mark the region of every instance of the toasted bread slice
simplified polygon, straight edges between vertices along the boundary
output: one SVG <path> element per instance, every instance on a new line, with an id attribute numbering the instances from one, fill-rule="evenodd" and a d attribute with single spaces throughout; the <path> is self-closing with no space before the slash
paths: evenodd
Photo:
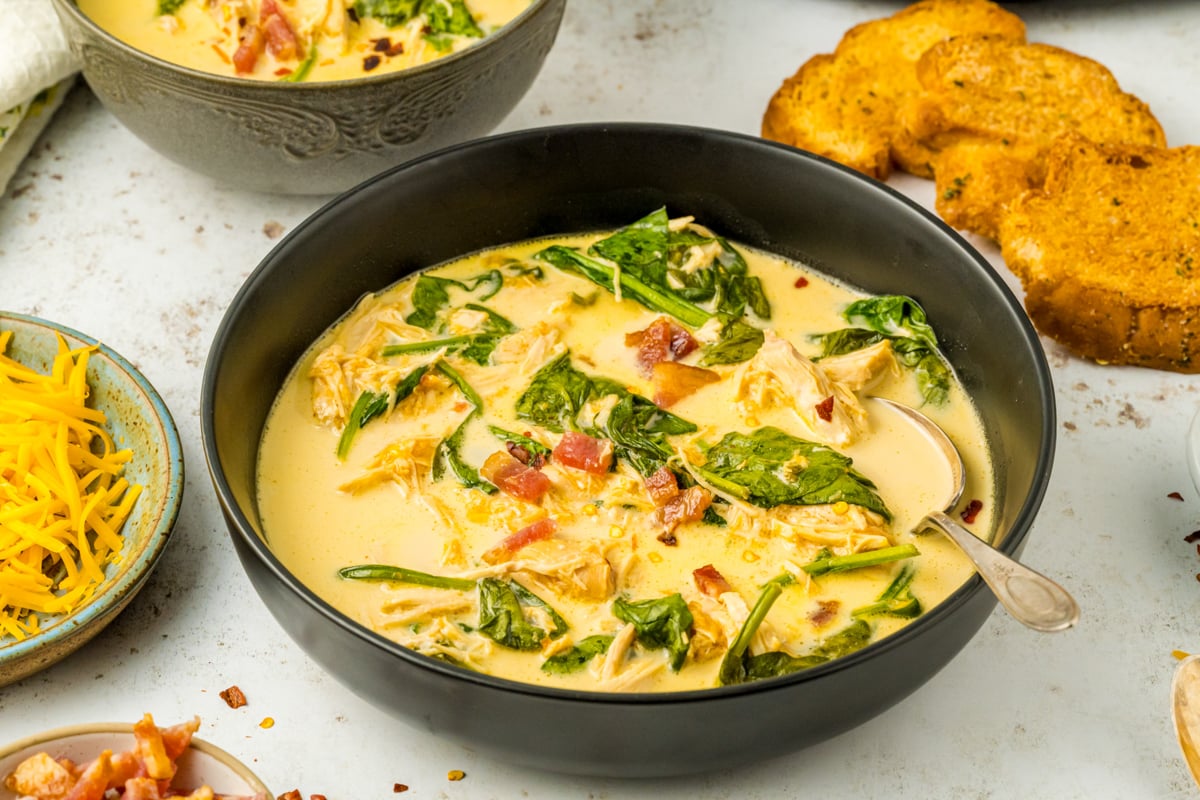
<path id="1" fill-rule="evenodd" d="M 931 45 L 955 35 L 979 32 L 1024 39 L 1024 25 L 1021 19 L 988 0 L 922 0 L 886 18 L 865 22 L 848 31 L 832 54 L 815 55 L 779 88 L 769 102 L 762 123 L 762 136 L 821 154 L 881 180 L 891 175 L 894 140 L 908 135 L 897 123 L 896 114 L 900 101 L 919 90 L 914 64 Z M 932 175 L 923 146 L 910 140 L 903 149 L 907 158 L 899 162 L 904 169 L 928 177 Z"/>
<path id="2" fill-rule="evenodd" d="M 1200 147 L 1160 148 L 1142 145 L 1095 144 L 1076 134 L 1057 139 L 1046 155 L 1047 175 L 1043 189 L 1028 192 L 1013 202 L 999 229 L 1003 258 L 1024 285 L 1026 310 L 1038 329 L 1080 355 L 1103 363 L 1134 365 L 1190 373 L 1200 372 Z"/>
<path id="3" fill-rule="evenodd" d="M 898 116 L 912 140 L 936 152 L 933 162 L 937 191 L 937 212 L 951 225 L 995 239 L 1004 206 L 1028 188 L 1039 185 L 1044 175 L 1044 154 L 1058 135 L 1075 131 L 1094 141 L 1165 146 L 1163 129 L 1146 104 L 1121 89 L 1111 72 L 1098 62 L 1058 47 L 987 35 L 964 35 L 934 44 L 919 59 L 915 69 L 921 90 L 907 96 Z"/>

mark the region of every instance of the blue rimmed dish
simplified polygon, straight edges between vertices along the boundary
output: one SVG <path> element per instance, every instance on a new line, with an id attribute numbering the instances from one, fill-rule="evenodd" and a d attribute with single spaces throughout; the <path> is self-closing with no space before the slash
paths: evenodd
<path id="1" fill-rule="evenodd" d="M 6 356 L 42 374 L 50 372 L 61 336 L 70 348 L 98 345 L 88 362 L 89 405 L 105 413 L 107 430 L 119 447 L 131 449 L 132 458 L 123 471 L 129 482 L 143 487 L 122 530 L 124 545 L 119 562 L 107 566 L 105 580 L 86 605 L 69 614 L 41 619 L 40 631 L 21 640 L 0 633 L 0 687 L 23 679 L 65 658 L 101 632 L 142 588 L 164 550 L 177 517 L 184 490 L 184 463 L 179 435 L 169 409 L 149 381 L 124 357 L 92 338 L 64 326 L 35 317 L 0 311 L 0 330 L 13 332 Z"/>

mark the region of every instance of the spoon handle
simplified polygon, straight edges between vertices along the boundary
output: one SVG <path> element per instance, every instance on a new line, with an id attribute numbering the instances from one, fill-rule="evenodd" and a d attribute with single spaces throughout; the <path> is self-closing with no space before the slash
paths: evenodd
<path id="1" fill-rule="evenodd" d="M 973 561 L 979 574 L 992 590 L 1003 607 L 1018 621 L 1035 630 L 1046 632 L 1063 631 L 1075 625 L 1079 618 L 1079 609 L 1071 595 L 1057 583 L 1038 572 L 1014 560 L 987 544 L 942 512 L 932 512 L 926 516 L 923 522 L 942 531 Z"/>

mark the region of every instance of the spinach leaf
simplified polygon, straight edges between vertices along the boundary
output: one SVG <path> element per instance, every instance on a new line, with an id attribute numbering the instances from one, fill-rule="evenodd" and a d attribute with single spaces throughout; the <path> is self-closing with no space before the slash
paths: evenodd
<path id="1" fill-rule="evenodd" d="M 801 567 L 805 572 L 814 576 L 843 572 L 883 564 L 914 557 L 920 554 L 918 550 L 913 544 L 904 544 L 840 556 L 824 555 Z"/>
<path id="2" fill-rule="evenodd" d="M 843 501 L 866 508 L 890 519 L 891 515 L 884 502 L 874 491 L 875 484 L 852 468 L 852 460 L 824 445 L 800 439 L 773 427 L 764 427 L 747 434 L 731 432 L 707 450 L 705 464 L 696 467 L 700 474 L 717 488 L 731 493 L 757 506 L 771 508 L 781 505 L 818 505 Z"/>
<path id="3" fill-rule="evenodd" d="M 629 274 L 655 287 L 665 288 L 667 284 L 668 253 L 670 240 L 669 217 L 664 207 L 616 232 L 607 238 L 592 245 L 589 251 L 619 265 L 624 274 Z"/>
<path id="4" fill-rule="evenodd" d="M 426 14 L 428 21 L 428 34 L 436 35 L 445 34 L 478 38 L 483 38 L 485 34 L 479 26 L 463 0 L 423 0 L 421 7 L 422 12 Z"/>
<path id="5" fill-rule="evenodd" d="M 503 277 L 499 270 L 494 269 L 463 281 L 424 274 L 420 275 L 415 282 L 411 298 L 414 310 L 404 319 L 410 324 L 430 330 L 438 323 L 441 311 L 450 304 L 449 289 L 456 288 L 473 295 L 480 301 L 486 300 L 493 296 L 503 287 Z"/>
<path id="6" fill-rule="evenodd" d="M 676 672 L 682 667 L 688 651 L 693 617 L 681 595 L 677 593 L 663 598 L 640 601 L 629 601 L 620 597 L 614 601 L 612 609 L 615 616 L 622 621 L 635 626 L 637 642 L 650 649 L 665 648 L 669 652 L 671 669 Z"/>
<path id="7" fill-rule="evenodd" d="M 571 365 L 569 353 L 564 353 L 540 369 L 534 376 L 530 384 L 516 402 L 516 414 L 520 418 L 559 433 L 575 428 L 575 418 L 592 391 L 592 381 L 588 376 Z"/>
<path id="8" fill-rule="evenodd" d="M 871 330 L 892 338 L 912 339 L 925 345 L 927 349 L 936 350 L 938 346 L 936 335 L 929 325 L 923 308 L 912 298 L 898 295 L 886 295 L 861 299 L 847 306 L 842 315 L 852 326 Z"/>
<path id="9" fill-rule="evenodd" d="M 434 575 L 396 566 L 373 564 L 366 564 L 342 568 L 338 573 L 340 578 L 349 580 L 404 583 L 444 589 L 467 591 L 475 589 L 477 582 L 473 580 Z"/>
<path id="10" fill-rule="evenodd" d="M 726 317 L 721 329 L 718 340 L 704 347 L 699 363 L 703 366 L 744 362 L 754 356 L 762 345 L 765 337 L 762 330 L 747 323 L 740 318 Z"/>
<path id="11" fill-rule="evenodd" d="M 890 295 L 863 299 L 850 304 L 841 315 L 855 327 L 812 336 L 822 347 L 820 358 L 844 354 L 868 347 L 886 339 L 892 342 L 893 349 L 900 363 L 913 371 L 924 400 L 936 406 L 947 403 L 951 382 L 950 370 L 938 350 L 936 335 L 927 322 L 924 310 L 912 298 Z"/>
<path id="12" fill-rule="evenodd" d="M 886 616 L 909 619 L 919 616 L 923 611 L 921 603 L 911 592 L 911 584 L 917 569 L 910 563 L 905 564 L 890 584 L 874 603 L 854 609 L 851 613 L 853 617 Z"/>
<path id="13" fill-rule="evenodd" d="M 356 0 L 353 8 L 357 16 L 361 18 L 373 17 L 379 20 L 389 27 L 396 27 L 405 23 L 419 12 L 419 8 L 424 0 Z"/>
<path id="14" fill-rule="evenodd" d="M 482 416 L 483 406 L 482 399 L 461 374 L 444 362 L 438 362 L 436 368 L 451 381 L 474 407 L 450 436 L 440 441 L 435 451 L 431 472 L 433 480 L 438 481 L 444 476 L 446 465 L 450 468 L 463 486 L 478 489 L 488 494 L 496 493 L 497 489 L 494 485 L 482 478 L 477 469 L 465 462 L 461 455 L 461 450 L 468 426 L 478 417 Z"/>
<path id="15" fill-rule="evenodd" d="M 533 456 L 549 457 L 552 452 L 550 448 L 531 438 L 494 426 L 489 425 L 489 431 L 503 442 L 514 445 L 523 449 Z"/>
<path id="16" fill-rule="evenodd" d="M 664 291 L 609 263 L 585 255 L 574 249 L 559 245 L 553 245 L 535 254 L 535 258 L 545 261 L 562 270 L 583 276 L 597 285 L 615 294 L 614 281 L 619 282 L 621 295 L 629 298 L 652 310 L 667 314 L 694 328 L 702 326 L 713 315 L 670 291 Z"/>
<path id="17" fill-rule="evenodd" d="M 554 624 L 554 628 L 548 634 L 549 639 L 557 639 L 566 633 L 569 629 L 567 622 L 549 605 L 537 595 L 518 582 L 509 580 L 509 586 L 522 604 L 529 607 L 536 607 L 544 610 Z"/>
<path id="18" fill-rule="evenodd" d="M 518 329 L 511 321 L 482 305 L 467 302 L 465 307 L 485 314 L 486 318 L 482 328 L 482 332 L 386 346 L 381 351 L 382 357 L 388 357 L 432 352 L 444 348 L 448 354 L 458 352 L 465 358 L 481 366 L 487 366 L 492 352 L 503 336 L 513 333 Z"/>
<path id="19" fill-rule="evenodd" d="M 174 15 L 183 4 L 184 0 L 158 0 L 157 5 L 157 15 L 161 16 L 166 15 Z"/>
<path id="20" fill-rule="evenodd" d="M 484 578 L 479 581 L 479 630 L 502 646 L 518 650 L 539 650 L 547 635 L 544 630 L 526 620 L 519 598 L 511 583 L 494 578 Z"/>
<path id="21" fill-rule="evenodd" d="M 660 408 L 648 399 L 629 391 L 622 385 L 608 378 L 588 375 L 571 365 L 569 353 L 564 353 L 535 374 L 529 386 L 516 401 L 517 417 L 557 432 L 580 429 L 576 418 L 586 402 L 614 394 L 618 399 L 602 424 L 586 426 L 580 430 L 589 435 L 613 440 L 615 456 L 625 459 L 643 475 L 649 475 L 665 464 L 675 450 L 666 442 L 666 436 L 693 432 L 698 429 L 694 424 Z"/>
<path id="22" fill-rule="evenodd" d="M 869 642 L 872 630 L 865 621 L 857 620 L 841 631 L 829 637 L 809 653 L 801 656 L 793 656 L 785 652 L 775 651 L 754 655 L 749 654 L 749 645 L 770 609 L 782 592 L 783 582 L 774 580 L 767 583 L 723 660 L 718 673 L 719 685 L 732 685 L 789 674 L 813 667 L 862 648 Z"/>
<path id="23" fill-rule="evenodd" d="M 366 423 L 385 412 L 389 407 L 387 394 L 365 391 L 360 395 L 348 416 L 347 422 L 339 439 L 336 452 L 339 459 L 344 460 L 348 453 L 354 438 Z M 412 393 L 430 367 L 426 365 L 418 368 L 403 378 L 392 392 L 391 407 L 395 407 Z"/>
<path id="24" fill-rule="evenodd" d="M 582 639 L 572 647 L 547 658 L 541 667 L 543 671 L 554 674 L 569 674 L 582 670 L 592 658 L 606 653 L 614 637 L 607 635 L 593 635 Z"/>

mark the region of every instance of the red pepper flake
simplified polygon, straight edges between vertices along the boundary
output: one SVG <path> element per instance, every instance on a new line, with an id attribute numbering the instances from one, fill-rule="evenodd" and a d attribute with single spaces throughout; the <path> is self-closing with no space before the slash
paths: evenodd
<path id="1" fill-rule="evenodd" d="M 961 512 L 960 516 L 965 523 L 970 524 L 974 523 L 978 514 L 982 510 L 983 506 L 982 502 L 977 499 L 973 499 L 968 504 L 965 509 Z"/>
<path id="2" fill-rule="evenodd" d="M 220 697 L 231 709 L 236 709 L 247 705 L 247 700 L 244 694 L 238 686 L 234 685 L 218 693 Z"/>
<path id="3" fill-rule="evenodd" d="M 1180 492 L 1175 491 L 1168 494 L 1167 497 L 1178 501 L 1183 501 L 1183 497 Z"/>
<path id="4" fill-rule="evenodd" d="M 673 532 L 669 531 L 665 531 L 656 536 L 657 540 L 667 546 L 677 546 L 678 542 L 677 538 Z"/>
<path id="5" fill-rule="evenodd" d="M 461 412 L 466 410 L 468 406 L 467 402 L 462 401 L 458 401 L 454 404 L 453 408 L 455 412 Z"/>
<path id="6" fill-rule="evenodd" d="M 1200 530 L 1192 532 L 1185 537 L 1184 536 L 1184 541 L 1188 543 L 1194 543 L 1200 540 Z"/>
<path id="7" fill-rule="evenodd" d="M 371 55 L 363 58 L 363 71 L 368 72 L 378 67 L 382 60 L 380 56 L 376 55 Z"/>
<path id="8" fill-rule="evenodd" d="M 385 53 L 388 57 L 394 57 L 405 52 L 405 46 L 403 41 L 398 41 L 391 46 Z"/>
<path id="9" fill-rule="evenodd" d="M 840 601 L 834 600 L 823 600 L 818 602 L 818 607 L 810 613 L 808 617 L 812 624 L 817 627 L 822 627 L 826 625 L 834 619 L 840 606 Z"/>
<path id="10" fill-rule="evenodd" d="M 794 283 L 795 288 L 804 288 L 809 285 L 809 281 L 806 277 L 800 276 Z"/>
<path id="11" fill-rule="evenodd" d="M 282 67 L 275 70 L 274 74 L 279 77 L 283 77 L 292 74 L 292 70 L 290 68 Z"/>
<path id="12" fill-rule="evenodd" d="M 374 40 L 373 47 L 373 51 L 378 52 L 387 53 L 391 47 L 391 43 L 389 37 L 382 37 L 382 38 Z"/>
<path id="13" fill-rule="evenodd" d="M 832 414 L 834 406 L 835 398 L 831 395 L 816 405 L 815 408 L 818 415 L 823 421 L 828 422 L 832 421 Z"/>
<path id="14" fill-rule="evenodd" d="M 400 783 L 394 783 L 393 788 L 393 793 L 400 793 L 407 792 L 409 788 L 407 785 Z"/>

